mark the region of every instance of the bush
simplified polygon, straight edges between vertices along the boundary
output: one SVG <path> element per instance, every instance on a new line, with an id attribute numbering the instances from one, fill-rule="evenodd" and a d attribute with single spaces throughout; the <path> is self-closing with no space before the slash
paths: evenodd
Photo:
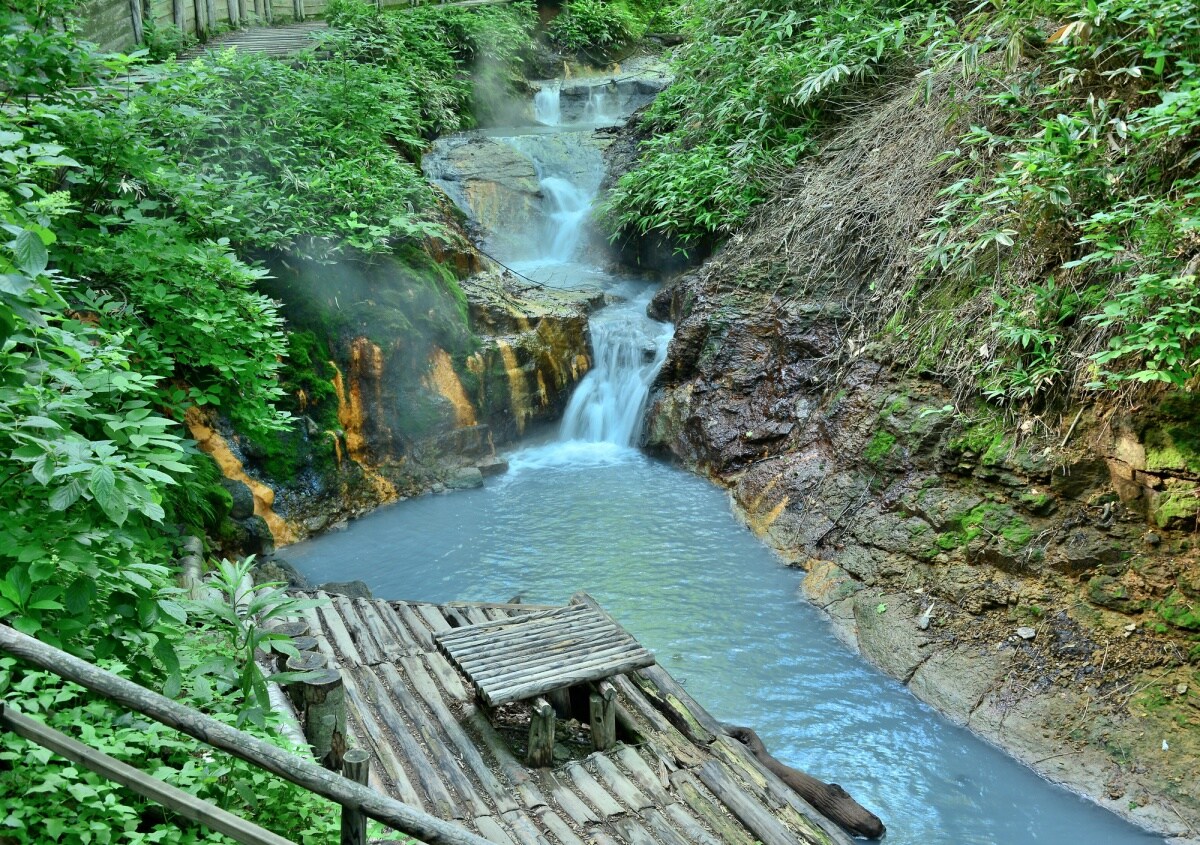
<path id="1" fill-rule="evenodd" d="M 567 0 L 564 10 L 548 27 L 548 33 L 553 42 L 562 49 L 573 52 L 596 48 L 606 48 L 640 36 L 644 33 L 644 24 L 624 3 L 601 0 Z"/>

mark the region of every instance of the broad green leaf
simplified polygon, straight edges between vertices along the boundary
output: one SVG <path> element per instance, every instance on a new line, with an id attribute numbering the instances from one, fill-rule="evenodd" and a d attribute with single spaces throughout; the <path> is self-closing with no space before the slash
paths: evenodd
<path id="1" fill-rule="evenodd" d="M 35 276 L 45 271 L 49 258 L 46 246 L 36 232 L 29 230 L 23 230 L 11 244 L 11 248 L 18 267 L 26 273 Z"/>

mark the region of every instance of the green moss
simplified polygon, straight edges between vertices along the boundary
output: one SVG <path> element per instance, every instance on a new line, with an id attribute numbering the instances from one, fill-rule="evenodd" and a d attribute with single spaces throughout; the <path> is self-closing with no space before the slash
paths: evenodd
<path id="1" fill-rule="evenodd" d="M 964 545 L 966 541 L 963 533 L 959 532 L 945 532 L 938 535 L 935 541 L 935 546 L 944 551 L 950 551 Z"/>
<path id="2" fill-rule="evenodd" d="M 1187 600 L 1180 592 L 1174 591 L 1154 608 L 1163 620 L 1173 626 L 1187 630 L 1200 631 L 1200 605 Z"/>
<path id="3" fill-rule="evenodd" d="M 1022 506 L 1032 513 L 1040 515 L 1044 514 L 1050 511 L 1054 504 L 1054 497 L 1046 493 L 1027 491 L 1020 496 L 1019 500 Z"/>
<path id="4" fill-rule="evenodd" d="M 885 431 L 878 431 L 874 436 L 864 451 L 864 459 L 870 464 L 879 464 L 892 450 L 896 442 L 895 436 Z"/>
<path id="5" fill-rule="evenodd" d="M 1200 495 L 1194 490 L 1167 491 L 1154 501 L 1153 516 L 1155 522 L 1160 528 L 1164 528 L 1171 524 L 1195 519 L 1200 509 Z"/>
<path id="6" fill-rule="evenodd" d="M 1035 533 L 1031 526 L 1018 516 L 1010 507 L 992 503 L 983 503 L 971 510 L 962 520 L 964 542 L 968 543 L 982 534 L 1000 538 L 1011 547 L 1020 548 L 1028 544 L 1033 538 Z"/>
<path id="7" fill-rule="evenodd" d="M 1009 456 L 1012 450 L 1012 445 L 1005 436 L 1001 433 L 993 439 L 981 458 L 981 463 L 985 466 L 996 466 L 1004 463 Z"/>

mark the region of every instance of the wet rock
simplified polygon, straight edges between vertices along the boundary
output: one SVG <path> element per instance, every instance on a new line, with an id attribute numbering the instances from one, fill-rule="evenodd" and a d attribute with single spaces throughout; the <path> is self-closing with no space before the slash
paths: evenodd
<path id="1" fill-rule="evenodd" d="M 858 627 L 859 647 L 864 655 L 894 677 L 908 679 L 916 668 L 927 656 L 923 649 L 930 643 L 930 636 L 911 625 L 911 615 L 906 597 L 900 594 L 878 593 L 872 590 L 864 590 L 855 595 L 853 601 L 854 617 Z M 897 624 L 904 619 L 906 624 Z"/>
<path id="2" fill-rule="evenodd" d="M 183 537 L 180 546 L 182 552 L 186 555 L 198 556 L 202 557 L 204 554 L 204 543 L 201 538 L 193 535 Z"/>
<path id="3" fill-rule="evenodd" d="M 243 520 L 253 516 L 255 503 L 253 493 L 244 482 L 233 479 L 223 478 L 220 482 L 222 486 L 230 495 L 232 499 L 232 507 L 229 515 L 232 520 Z"/>
<path id="4" fill-rule="evenodd" d="M 1123 613 L 1130 613 L 1136 611 L 1140 604 L 1129 596 L 1127 586 L 1112 575 L 1100 575 L 1088 580 L 1087 592 L 1088 598 L 1093 604 Z"/>
<path id="5" fill-rule="evenodd" d="M 1072 573 L 1080 573 L 1107 564 L 1118 563 L 1124 559 L 1125 550 L 1111 539 L 1092 529 L 1078 528 L 1068 531 L 1058 542 L 1054 550 L 1054 564 L 1056 569 Z"/>
<path id="6" fill-rule="evenodd" d="M 1143 542 L 1147 544 L 1147 545 L 1156 546 L 1160 544 L 1162 539 L 1158 533 L 1151 531 L 1143 535 Z"/>
<path id="7" fill-rule="evenodd" d="M 1017 627 L 1015 634 L 1021 639 L 1028 641 L 1033 640 L 1037 634 L 1036 629 L 1027 626 Z"/>
<path id="8" fill-rule="evenodd" d="M 957 490 L 935 485 L 906 496 L 904 500 L 906 506 L 929 523 L 936 531 L 943 531 L 948 528 L 960 526 L 964 518 L 974 509 L 983 503 L 983 498 L 975 493 Z"/>
<path id="9" fill-rule="evenodd" d="M 1054 472 L 1051 482 L 1051 488 L 1054 493 L 1065 498 L 1083 498 L 1090 492 L 1098 488 L 1107 487 L 1110 479 L 1108 464 L 1102 459 L 1086 459 L 1065 466 Z"/>
<path id="10" fill-rule="evenodd" d="M 477 488 L 483 486 L 483 475 L 479 468 L 473 466 L 461 468 L 454 472 L 445 482 L 446 488 L 450 490 L 460 490 Z"/>
<path id="11" fill-rule="evenodd" d="M 255 583 L 280 582 L 285 583 L 289 589 L 308 590 L 312 588 L 310 582 L 289 562 L 282 558 L 274 557 L 268 560 L 259 562 L 254 569 Z"/>
<path id="12" fill-rule="evenodd" d="M 275 548 L 274 538 L 267 523 L 261 516 L 253 516 L 240 521 L 240 525 L 245 529 L 245 539 L 243 548 L 244 554 L 254 554 L 260 557 L 269 557 L 274 554 Z"/>
<path id="13" fill-rule="evenodd" d="M 316 589 L 330 594 L 341 595 L 353 598 L 369 599 L 373 597 L 369 587 L 361 579 L 348 582 L 327 582 L 319 585 Z"/>
<path id="14" fill-rule="evenodd" d="M 1012 650 L 1004 652 L 976 647 L 959 647 L 937 651 L 914 671 L 908 685 L 916 695 L 942 712 L 958 724 L 966 724 L 978 703 L 1004 676 L 1014 658 Z"/>
<path id="15" fill-rule="evenodd" d="M 311 533 L 318 533 L 327 527 L 330 520 L 330 516 L 326 514 L 318 514 L 304 519 L 302 523 L 305 529 Z"/>
<path id="16" fill-rule="evenodd" d="M 484 478 L 503 474 L 507 472 L 509 468 L 509 463 L 506 459 L 498 457 L 494 457 L 476 464 L 476 467 Z"/>

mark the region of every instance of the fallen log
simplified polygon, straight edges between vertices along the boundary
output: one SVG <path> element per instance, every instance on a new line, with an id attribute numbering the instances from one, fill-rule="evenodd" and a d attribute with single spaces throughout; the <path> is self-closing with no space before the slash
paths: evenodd
<path id="1" fill-rule="evenodd" d="M 887 830 L 878 817 L 860 805 L 839 784 L 828 784 L 802 771 L 783 764 L 769 753 L 755 731 L 747 727 L 724 725 L 725 733 L 747 746 L 756 759 L 817 810 L 852 834 L 873 839 L 881 838 Z"/>

